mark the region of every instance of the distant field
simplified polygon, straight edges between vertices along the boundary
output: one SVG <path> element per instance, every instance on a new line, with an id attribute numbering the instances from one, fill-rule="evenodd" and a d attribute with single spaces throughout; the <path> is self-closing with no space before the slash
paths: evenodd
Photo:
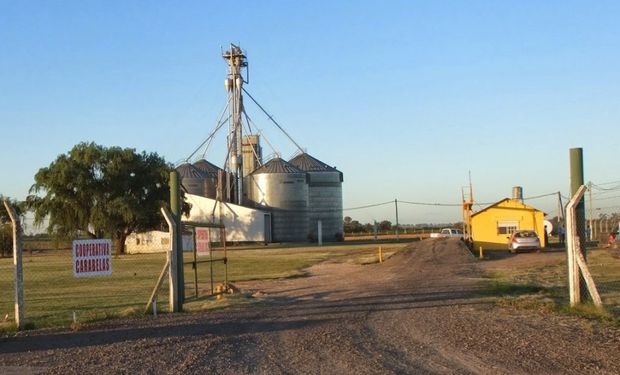
<path id="1" fill-rule="evenodd" d="M 345 234 L 345 241 L 370 241 L 375 239 L 374 234 L 359 233 L 361 234 Z M 399 239 L 408 240 L 420 240 L 425 239 L 430 237 L 430 233 L 401 233 L 398 237 Z M 393 233 L 389 234 L 378 234 L 376 238 L 380 241 L 387 241 L 396 240 L 397 236 Z"/>
<path id="2" fill-rule="evenodd" d="M 93 278 L 73 278 L 71 264 L 71 252 L 67 250 L 44 250 L 24 253 L 25 303 L 26 321 L 36 327 L 67 325 L 72 322 L 74 312 L 79 323 L 142 312 L 165 262 L 165 254 L 151 254 L 125 255 L 114 258 L 112 263 L 113 275 Z M 362 263 L 377 262 L 377 249 L 381 245 L 385 257 L 404 247 L 404 243 L 371 244 L 339 243 L 327 246 L 300 246 L 288 247 L 276 246 L 234 248 L 228 251 L 228 277 L 231 282 L 246 280 L 294 277 L 304 275 L 304 268 L 330 258 L 339 258 L 343 261 Z M 0 321 L 7 316 L 6 321 L 11 321 L 13 313 L 13 281 L 12 258 L 1 258 L 0 266 Z M 210 292 L 209 264 L 199 264 L 199 293 Z M 186 297 L 191 298 L 194 294 L 194 275 L 191 264 L 185 266 Z M 212 270 L 215 283 L 224 282 L 224 268 L 222 263 L 216 263 Z M 167 288 L 165 284 L 158 297 L 160 311 L 165 308 L 167 301 Z M 185 262 L 191 262 L 192 254 L 185 253 Z M 214 257 L 221 257 L 222 251 L 214 251 Z M 42 248 L 54 248 L 43 244 Z"/>

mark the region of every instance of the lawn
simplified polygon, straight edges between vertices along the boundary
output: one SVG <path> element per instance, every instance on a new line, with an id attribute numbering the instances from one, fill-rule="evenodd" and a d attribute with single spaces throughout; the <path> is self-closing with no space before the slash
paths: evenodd
<path id="1" fill-rule="evenodd" d="M 66 326 L 71 324 L 75 316 L 77 322 L 81 323 L 142 312 L 166 260 L 164 253 L 154 254 L 124 255 L 112 259 L 112 276 L 85 278 L 74 278 L 72 273 L 71 253 L 67 249 L 24 252 L 25 320 L 30 327 Z M 328 246 L 298 246 L 292 247 L 270 246 L 254 248 L 228 248 L 228 278 L 229 282 L 260 279 L 271 279 L 304 276 L 304 268 L 334 257 L 343 262 L 368 263 L 377 262 L 378 244 L 359 244 L 347 242 Z M 8 327 L 13 318 L 13 300 L 14 292 L 13 281 L 12 258 L 2 258 L 0 262 L 0 282 L 3 286 L 0 290 L 0 321 L 5 320 L 4 327 Z M 198 267 L 199 296 L 210 294 L 211 276 L 209 263 L 200 263 Z M 184 275 L 188 302 L 195 298 L 193 265 L 186 263 Z M 213 279 L 216 284 L 224 282 L 225 270 L 223 262 L 213 263 Z M 404 243 L 381 244 L 385 258 L 404 247 Z M 158 296 L 158 308 L 164 310 L 167 303 L 167 285 L 163 285 Z M 191 253 L 184 253 L 185 262 L 190 264 L 193 258 Z M 223 255 L 221 249 L 213 252 L 215 259 Z"/>
<path id="2" fill-rule="evenodd" d="M 565 257 L 562 256 L 561 260 L 554 264 L 540 265 L 541 266 L 531 265 L 527 267 L 516 267 L 507 261 L 505 266 L 488 274 L 490 291 L 494 294 L 508 297 L 503 301 L 508 303 L 540 307 L 544 309 L 568 309 L 567 267 Z M 617 251 L 606 248 L 590 248 L 588 252 L 587 260 L 590 271 L 594 279 L 605 308 L 604 316 L 611 316 L 615 319 L 620 319 L 620 259 Z M 514 256 L 515 261 L 525 253 Z"/>

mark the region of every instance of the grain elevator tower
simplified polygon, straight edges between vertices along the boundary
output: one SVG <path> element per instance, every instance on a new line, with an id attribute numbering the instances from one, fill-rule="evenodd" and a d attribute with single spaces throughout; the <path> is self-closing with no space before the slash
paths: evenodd
<path id="1" fill-rule="evenodd" d="M 223 53 L 223 57 L 226 61 L 229 67 L 228 77 L 225 80 L 225 87 L 228 98 L 228 115 L 229 131 L 227 139 L 228 145 L 228 157 L 226 168 L 232 177 L 232 188 L 225 191 L 231 191 L 233 196 L 229 197 L 231 201 L 242 205 L 243 183 L 243 159 L 242 150 L 243 132 L 241 118 L 243 111 L 243 84 L 247 83 L 242 74 L 242 70 L 246 68 L 246 74 L 248 65 L 245 55 L 239 46 L 231 44 L 229 49 Z"/>

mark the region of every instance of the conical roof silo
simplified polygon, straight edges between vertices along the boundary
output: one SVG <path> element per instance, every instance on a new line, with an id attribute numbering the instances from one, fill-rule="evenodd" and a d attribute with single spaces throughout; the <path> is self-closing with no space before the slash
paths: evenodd
<path id="1" fill-rule="evenodd" d="M 255 170 L 246 180 L 248 185 L 248 202 L 257 208 L 271 213 L 272 237 L 273 242 L 296 242 L 308 240 L 308 193 L 307 174 L 284 160 L 280 158 L 274 158 Z"/>
<path id="2" fill-rule="evenodd" d="M 193 163 L 193 165 L 204 174 L 205 178 L 204 183 L 204 196 L 208 198 L 216 199 L 217 197 L 218 174 L 222 173 L 223 178 L 222 182 L 224 185 L 221 192 L 224 192 L 226 187 L 225 186 L 226 183 L 224 170 L 204 159 L 201 159 Z"/>
<path id="3" fill-rule="evenodd" d="M 206 177 L 205 174 L 193 165 L 189 163 L 183 163 L 176 168 L 180 178 L 182 185 L 187 193 L 197 195 L 204 196 L 204 186 Z"/>
<path id="4" fill-rule="evenodd" d="M 322 240 L 327 242 L 332 241 L 342 241 L 344 237 L 343 232 L 343 204 L 342 191 L 343 173 L 306 153 L 303 153 L 290 160 L 290 163 L 301 170 L 307 172 L 309 177 L 309 203 L 308 207 L 309 223 L 309 235 L 312 240 L 316 240 L 318 236 L 318 221 L 321 220 L 322 232 Z"/>

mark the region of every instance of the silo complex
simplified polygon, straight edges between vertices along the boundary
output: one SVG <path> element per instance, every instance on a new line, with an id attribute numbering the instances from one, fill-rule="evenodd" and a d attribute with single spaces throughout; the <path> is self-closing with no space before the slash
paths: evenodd
<path id="1" fill-rule="evenodd" d="M 342 190 L 343 174 L 336 169 L 320 161 L 306 153 L 303 153 L 290 160 L 290 164 L 307 173 L 309 184 L 308 206 L 309 226 L 309 238 L 314 241 L 318 239 L 318 221 L 321 220 L 322 234 L 322 240 L 327 242 L 332 241 L 342 241 L 344 237 L 343 234 L 343 207 Z"/>
<path id="2" fill-rule="evenodd" d="M 232 44 L 222 55 L 227 65 L 227 74 L 224 80 L 227 103 L 213 131 L 186 160 L 192 159 L 204 145 L 205 150 L 201 159 L 192 164 L 185 162 L 177 168 L 184 188 L 188 193 L 214 200 L 213 207 L 223 201 L 230 210 L 237 209 L 236 205 L 259 209 L 258 217 L 262 216 L 265 220 L 253 219 L 253 223 L 244 223 L 238 231 L 250 230 L 248 226 L 264 223 L 264 241 L 295 242 L 318 241 L 318 223 L 321 222 L 321 240 L 328 242 L 343 240 L 343 206 L 342 191 L 343 173 L 305 153 L 302 148 L 249 93 L 244 86 L 249 84 L 247 54 L 239 46 Z M 245 110 L 244 97 L 249 97 L 268 118 L 296 147 L 300 154 L 288 162 L 279 157 L 273 158 L 263 165 L 263 149 L 260 142 L 265 142 L 271 151 L 270 155 L 279 155 L 278 151 L 249 117 Z M 221 169 L 203 158 L 219 129 L 226 129 L 225 124 L 228 128 L 226 135 L 226 157 Z"/>
<path id="3" fill-rule="evenodd" d="M 259 209 L 271 212 L 272 241 L 279 242 L 308 241 L 308 186 L 306 173 L 280 158 L 274 158 L 250 174 L 245 180 L 247 192 L 247 203 Z"/>
<path id="4" fill-rule="evenodd" d="M 176 168 L 177 171 L 181 180 L 181 184 L 187 193 L 197 195 L 204 196 L 204 189 L 206 177 L 204 173 L 193 165 L 188 163 L 183 163 Z"/>
<path id="5" fill-rule="evenodd" d="M 199 171 L 203 173 L 204 177 L 203 196 L 209 198 L 216 199 L 217 195 L 218 173 L 224 173 L 223 169 L 220 168 L 215 165 L 204 159 L 200 159 L 193 164 Z"/>

